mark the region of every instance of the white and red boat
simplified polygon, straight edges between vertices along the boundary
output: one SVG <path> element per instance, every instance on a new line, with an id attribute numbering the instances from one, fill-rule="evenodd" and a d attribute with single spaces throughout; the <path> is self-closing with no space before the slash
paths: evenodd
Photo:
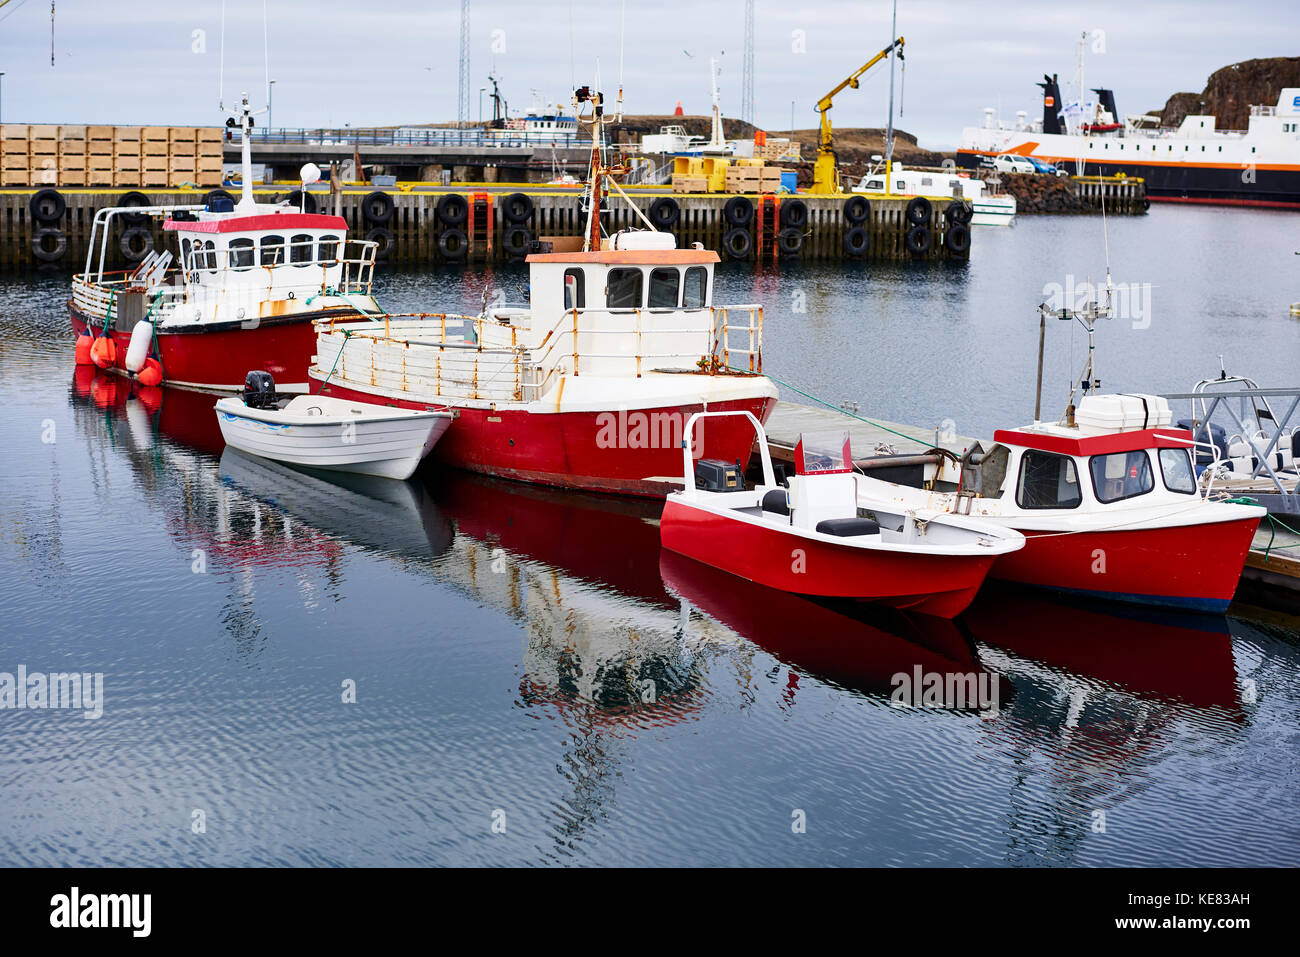
<path id="1" fill-rule="evenodd" d="M 703 460 L 693 464 L 689 448 L 682 451 L 686 488 L 667 497 L 660 524 L 663 547 L 759 584 L 802 595 L 867 600 L 949 619 L 967 608 L 995 561 L 1024 547 L 1022 535 L 975 519 L 863 497 L 854 469 L 847 432 L 801 435 L 794 454 L 796 474 L 778 485 L 761 422 L 746 412 L 709 412 L 692 415 L 687 427 L 689 436 L 697 420 L 719 418 L 746 419 L 757 434 L 764 481 L 750 488 L 740 467 L 727 461 Z"/>
<path id="2" fill-rule="evenodd" d="M 996 431 L 991 449 L 968 451 L 954 472 L 933 465 L 918 471 L 916 486 L 866 477 L 859 486 L 865 497 L 884 498 L 900 508 L 930 508 L 973 516 L 1025 534 L 1025 549 L 998 558 L 991 577 L 1115 600 L 1221 612 L 1232 599 L 1263 508 L 1209 500 L 1208 489 L 1198 485 L 1192 463 L 1193 434 L 1172 426 L 1168 401 L 1155 395 L 1086 395 L 1068 420 Z"/>
<path id="3" fill-rule="evenodd" d="M 248 370 L 261 370 L 272 374 L 281 392 L 307 392 L 307 369 L 315 348 L 314 319 L 362 315 L 379 311 L 370 293 L 376 243 L 348 240 L 345 220 L 340 216 L 307 214 L 289 205 L 257 204 L 252 197 L 249 133 L 253 118 L 245 94 L 239 115 L 243 138 L 242 195 L 237 205 L 229 195 L 215 190 L 204 205 L 112 207 L 96 212 L 84 273 L 74 277 L 69 305 L 72 326 L 79 339 L 78 360 L 134 376 L 153 360 L 168 384 L 236 392 L 242 389 Z M 175 250 L 151 251 L 133 270 L 106 272 L 109 242 L 122 226 L 124 248 L 131 232 L 149 249 L 153 238 L 142 223 L 163 218 L 162 230 L 175 236 Z M 304 167 L 304 188 L 319 176 L 319 169 Z"/>
<path id="4" fill-rule="evenodd" d="M 677 249 L 673 235 L 650 228 L 601 237 L 599 209 L 602 180 L 619 188 L 599 158 L 602 137 L 597 116 L 587 203 L 589 229 L 581 250 L 529 254 L 529 303 L 485 309 L 481 315 L 379 316 L 380 321 L 327 319 L 318 323 L 317 359 L 309 371 L 312 391 L 352 400 L 410 408 L 450 407 L 458 416 L 431 455 L 446 464 L 486 474 L 547 485 L 660 497 L 680 480 L 679 457 L 687 418 L 702 409 L 746 411 L 765 421 L 777 400 L 777 388 L 762 373 L 762 308 L 756 305 L 717 306 L 713 300 L 716 253 L 699 247 Z M 746 424 L 727 421 L 711 426 L 696 444 L 695 454 L 748 462 L 753 434 Z"/>

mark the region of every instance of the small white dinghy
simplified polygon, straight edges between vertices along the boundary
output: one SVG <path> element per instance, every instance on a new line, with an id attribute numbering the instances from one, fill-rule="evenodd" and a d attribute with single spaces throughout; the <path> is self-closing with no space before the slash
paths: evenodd
<path id="1" fill-rule="evenodd" d="M 293 465 L 350 472 L 402 480 L 409 478 L 453 421 L 454 413 L 446 409 L 409 410 L 317 395 L 277 398 L 271 377 L 263 372 L 249 373 L 243 396 L 222 398 L 214 406 L 224 441 L 238 450 Z"/>

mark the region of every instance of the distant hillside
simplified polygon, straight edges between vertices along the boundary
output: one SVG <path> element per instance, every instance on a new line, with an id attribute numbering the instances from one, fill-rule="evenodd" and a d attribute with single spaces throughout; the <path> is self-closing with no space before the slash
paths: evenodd
<path id="1" fill-rule="evenodd" d="M 1202 93 L 1174 93 L 1159 112 L 1162 126 L 1177 127 L 1188 114 L 1207 114 L 1216 116 L 1216 126 L 1222 130 L 1243 130 L 1247 128 L 1250 106 L 1258 104 L 1275 104 L 1282 88 L 1300 86 L 1300 57 L 1276 57 L 1250 60 L 1224 67 L 1211 75 Z"/>

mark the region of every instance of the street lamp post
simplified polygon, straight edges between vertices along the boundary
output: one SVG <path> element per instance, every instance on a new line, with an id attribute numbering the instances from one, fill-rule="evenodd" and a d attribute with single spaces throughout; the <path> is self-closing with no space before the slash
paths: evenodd
<path id="1" fill-rule="evenodd" d="M 479 111 L 478 122 L 479 120 L 479 127 L 482 128 L 483 120 L 483 95 L 486 91 L 486 88 L 480 88 Z"/>

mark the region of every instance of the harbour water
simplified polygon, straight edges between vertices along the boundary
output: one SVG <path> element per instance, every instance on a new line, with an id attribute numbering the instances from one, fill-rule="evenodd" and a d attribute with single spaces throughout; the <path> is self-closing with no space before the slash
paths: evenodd
<path id="1" fill-rule="evenodd" d="M 435 864 L 1292 865 L 1300 851 L 1294 801 L 1300 782 L 1300 620 L 1248 606 L 1224 616 L 1177 616 L 1064 602 L 1024 590 L 991 589 L 953 623 L 779 596 L 659 552 L 656 505 L 427 472 L 410 485 L 303 475 L 222 449 L 209 398 L 167 390 L 156 405 L 120 401 L 111 382 L 73 375 L 64 273 L 0 279 L 0 364 L 10 401 L 0 424 L 0 672 L 103 674 L 102 716 L 36 707 L 0 709 L 0 863 L 54 865 Z M 764 302 L 766 370 L 800 389 L 887 419 L 981 435 L 1032 418 L 1039 304 L 1051 291 L 1105 278 L 1099 219 L 1026 216 L 1011 230 L 981 229 L 969 264 L 719 270 L 717 301 Z M 1138 306 L 1099 328 L 1099 372 L 1107 391 L 1181 392 L 1225 363 L 1268 387 L 1296 384 L 1300 326 L 1286 311 L 1299 296 L 1287 214 L 1155 206 L 1148 217 L 1110 221 L 1112 276 Z M 375 293 L 389 310 L 478 310 L 485 288 L 517 299 L 525 271 L 383 274 Z M 893 706 L 895 676 L 967 672 L 996 697 L 997 709 Z M 1056 416 L 1084 354 L 1080 329 L 1049 325 L 1044 413 Z"/>

